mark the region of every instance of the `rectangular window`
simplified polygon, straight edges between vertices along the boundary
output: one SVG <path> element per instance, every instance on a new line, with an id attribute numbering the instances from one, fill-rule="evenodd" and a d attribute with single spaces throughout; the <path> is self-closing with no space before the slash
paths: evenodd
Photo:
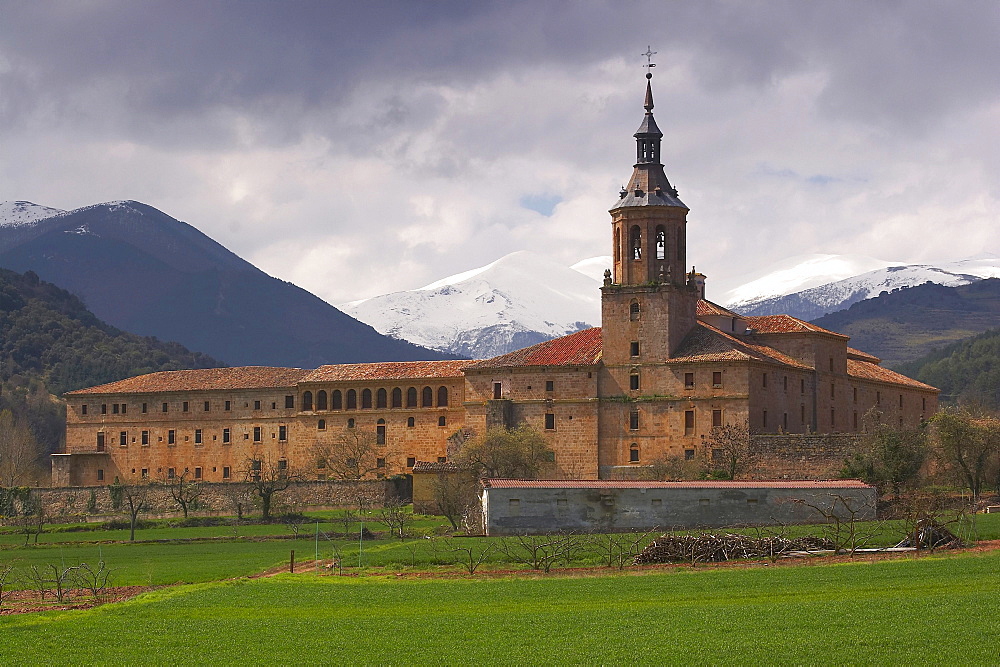
<path id="1" fill-rule="evenodd" d="M 148 404 L 146 403 L 142 403 L 141 406 L 141 413 L 146 414 L 148 411 Z"/>
<path id="2" fill-rule="evenodd" d="M 253 430 L 253 442 L 260 442 L 262 438 L 262 430 L 260 426 L 255 426 Z"/>
<path id="3" fill-rule="evenodd" d="M 638 390 L 640 387 L 639 374 L 631 374 L 630 377 L 630 390 Z"/>
<path id="4" fill-rule="evenodd" d="M 144 479 L 148 479 L 149 473 L 149 472 L 147 468 L 143 468 L 142 470 L 141 468 L 141 478 Z"/>
<path id="5" fill-rule="evenodd" d="M 97 451 L 105 451 L 105 432 L 97 432 L 97 440 L 96 445 Z"/>
<path id="6" fill-rule="evenodd" d="M 834 358 L 830 356 L 829 361 L 829 368 L 830 372 L 834 372 Z"/>
<path id="7" fill-rule="evenodd" d="M 545 430 L 551 430 L 555 429 L 555 417 L 554 413 L 546 413 L 544 417 Z"/>
<path id="8" fill-rule="evenodd" d="M 127 404 L 123 403 L 122 405 L 121 403 L 121 412 L 122 414 L 126 414 L 127 412 Z"/>
<path id="9" fill-rule="evenodd" d="M 195 444 L 201 444 L 203 441 L 203 433 L 202 429 L 196 429 L 195 432 L 195 438 L 194 440 Z"/>
<path id="10" fill-rule="evenodd" d="M 126 447 L 128 443 L 127 438 L 127 432 L 125 431 L 120 431 L 119 443 L 121 447 Z"/>
<path id="11" fill-rule="evenodd" d="M 141 443 L 144 447 L 149 445 L 149 431 L 144 429 L 141 433 Z"/>
<path id="12" fill-rule="evenodd" d="M 168 430 L 168 445 L 170 445 L 175 444 L 176 440 L 176 437 L 175 430 L 171 429 L 172 430 Z"/>
<path id="13" fill-rule="evenodd" d="M 715 388 L 722 388 L 722 372 L 716 371 L 712 375 L 712 381 Z"/>
<path id="14" fill-rule="evenodd" d="M 835 383 L 831 383 L 830 388 L 830 394 L 831 398 L 835 398 Z"/>
<path id="15" fill-rule="evenodd" d="M 231 409 L 231 401 L 228 400 L 224 402 L 224 410 L 226 411 L 230 411 Z"/>
<path id="16" fill-rule="evenodd" d="M 97 481 L 104 481 L 105 477 L 103 469 L 98 469 L 97 472 Z"/>
<path id="17" fill-rule="evenodd" d="M 376 464 L 377 468 L 385 468 L 386 466 L 386 459 L 380 457 L 376 459 Z"/>
<path id="18" fill-rule="evenodd" d="M 693 449 L 685 449 L 684 454 L 685 461 L 686 460 L 693 460 L 695 457 L 695 450 Z"/>
<path id="19" fill-rule="evenodd" d="M 254 408 L 252 409 L 259 411 L 261 408 L 261 401 L 259 400 L 255 400 L 254 403 Z"/>
<path id="20" fill-rule="evenodd" d="M 639 341 L 632 341 L 630 344 L 630 356 L 634 357 L 638 357 L 640 352 Z"/>
<path id="21" fill-rule="evenodd" d="M 903 397 L 902 393 L 899 397 L 899 407 L 902 408 L 903 406 Z"/>
<path id="22" fill-rule="evenodd" d="M 101 413 L 102 415 L 107 414 L 107 404 L 102 404 L 101 407 Z"/>
<path id="23" fill-rule="evenodd" d="M 782 423 L 782 429 L 787 432 L 788 428 L 788 415 L 786 411 L 784 414 L 783 412 Z"/>
<path id="24" fill-rule="evenodd" d="M 168 412 L 168 403 L 164 402 L 161 406 L 161 412 L 165 413 Z"/>
<path id="25" fill-rule="evenodd" d="M 209 412 L 210 410 L 210 401 L 204 401 L 203 406 L 203 411 L 205 412 Z"/>
<path id="26" fill-rule="evenodd" d="M 694 388 L 695 384 L 694 373 L 692 372 L 685 372 L 684 375 L 684 381 L 685 389 L 690 389 Z"/>
<path id="27" fill-rule="evenodd" d="M 502 399 L 502 384 L 499 382 L 495 382 L 494 384 L 493 399 Z M 409 400 L 408 398 L 408 408 L 409 406 Z M 415 404 L 415 398 L 414 400 L 414 406 Z"/>
<path id="28" fill-rule="evenodd" d="M 788 378 L 787 376 L 783 376 L 783 390 L 787 392 L 788 388 Z"/>
<path id="29" fill-rule="evenodd" d="M 114 414 L 118 414 L 119 412 L 119 404 L 112 404 L 112 413 Z"/>
<path id="30" fill-rule="evenodd" d="M 197 479 L 202 479 L 202 468 L 200 467 L 195 467 L 194 470 L 194 478 Z"/>
<path id="31" fill-rule="evenodd" d="M 550 392 L 554 391 L 554 381 L 548 379 L 545 383 L 545 391 Z"/>
<path id="32" fill-rule="evenodd" d="M 722 410 L 720 409 L 716 409 L 712 411 L 712 427 L 720 427 L 723 425 Z"/>
<path id="33" fill-rule="evenodd" d="M 857 387 L 852 388 L 853 403 L 857 403 L 858 397 L 858 391 Z"/>
<path id="34" fill-rule="evenodd" d="M 81 414 L 83 415 L 87 415 L 87 406 L 86 404 L 82 404 L 81 407 Z"/>
<path id="35" fill-rule="evenodd" d="M 386 427 L 383 423 L 376 426 L 376 445 L 386 445 Z"/>
<path id="36" fill-rule="evenodd" d="M 223 440 L 223 444 L 227 444 L 231 442 L 231 430 L 228 428 L 224 428 L 222 434 Z"/>
<path id="37" fill-rule="evenodd" d="M 231 468 L 228 466 L 224 466 L 222 471 L 222 475 L 223 479 L 230 479 L 231 477 Z"/>
<path id="38" fill-rule="evenodd" d="M 804 425 L 806 420 L 805 417 L 805 405 L 801 403 L 800 408 L 800 423 Z"/>
<path id="39" fill-rule="evenodd" d="M 762 386 L 767 388 L 768 384 L 768 375 L 765 371 L 762 376 Z"/>
<path id="40" fill-rule="evenodd" d="M 285 408 L 290 409 L 294 408 L 294 395 L 285 395 Z"/>
<path id="41" fill-rule="evenodd" d="M 173 467 L 169 467 L 167 473 L 167 478 L 170 479 L 174 479 L 176 475 L 175 470 Z"/>
<path id="42" fill-rule="evenodd" d="M 412 457 L 407 457 L 406 462 L 406 466 L 412 468 L 415 464 L 415 457 L 410 456 Z"/>
<path id="43" fill-rule="evenodd" d="M 687 436 L 693 435 L 695 427 L 695 412 L 692 410 L 687 410 L 684 414 L 684 434 Z"/>
<path id="44" fill-rule="evenodd" d="M 800 379 L 800 394 L 804 395 L 805 393 L 805 379 Z"/>
<path id="45" fill-rule="evenodd" d="M 767 410 L 763 410 L 762 413 L 762 424 L 763 428 L 767 428 L 768 426 L 768 414 Z"/>
<path id="46" fill-rule="evenodd" d="M 639 429 L 639 412 L 636 410 L 632 410 L 629 415 L 629 429 L 634 431 Z"/>
<path id="47" fill-rule="evenodd" d="M 831 428 L 834 427 L 835 423 L 835 409 L 831 407 L 830 414 L 830 420 Z"/>
<path id="48" fill-rule="evenodd" d="M 447 457 L 445 456 L 439 456 L 437 459 L 438 463 L 446 463 L 447 461 Z"/>
<path id="49" fill-rule="evenodd" d="M 184 401 L 183 403 L 182 401 L 182 412 L 188 412 L 189 410 L 189 403 L 188 401 Z"/>
<path id="50" fill-rule="evenodd" d="M 880 391 L 877 391 L 876 394 L 876 405 L 880 405 L 881 401 L 881 395 Z"/>
<path id="51" fill-rule="evenodd" d="M 853 429 L 856 431 L 858 428 L 858 415 L 856 411 L 854 411 L 853 416 Z"/>
<path id="52" fill-rule="evenodd" d="M 279 425 L 279 429 L 278 438 L 281 442 L 287 440 L 287 426 L 283 425 Z"/>

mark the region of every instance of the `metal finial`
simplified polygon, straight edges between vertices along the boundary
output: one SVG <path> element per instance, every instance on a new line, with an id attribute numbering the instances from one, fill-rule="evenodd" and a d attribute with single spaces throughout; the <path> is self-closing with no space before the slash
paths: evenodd
<path id="1" fill-rule="evenodd" d="M 651 50 L 651 46 L 647 46 L 647 52 L 640 55 L 647 57 L 647 64 L 643 66 L 647 69 L 646 78 L 649 79 L 653 78 L 650 69 L 656 66 L 655 63 L 652 63 L 652 56 L 658 53 Z"/>

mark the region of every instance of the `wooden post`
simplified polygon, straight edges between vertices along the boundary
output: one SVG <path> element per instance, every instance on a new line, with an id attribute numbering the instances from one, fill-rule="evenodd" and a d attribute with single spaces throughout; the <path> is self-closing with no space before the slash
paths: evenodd
<path id="1" fill-rule="evenodd" d="M 295 551 L 291 549 L 290 558 L 290 565 L 289 569 L 290 573 L 294 573 L 295 557 Z"/>

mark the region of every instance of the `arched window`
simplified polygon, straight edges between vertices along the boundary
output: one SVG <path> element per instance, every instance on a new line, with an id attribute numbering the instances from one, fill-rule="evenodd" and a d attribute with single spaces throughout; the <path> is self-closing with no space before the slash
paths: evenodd
<path id="1" fill-rule="evenodd" d="M 347 390 L 346 401 L 346 409 L 357 409 L 357 392 L 353 389 Z"/>
<path id="2" fill-rule="evenodd" d="M 656 227 L 655 248 L 655 255 L 657 260 L 664 260 L 666 257 L 666 239 L 665 228 L 661 226 Z"/>
<path id="3" fill-rule="evenodd" d="M 355 420 L 354 418 L 350 418 L 347 422 L 347 428 L 351 429 L 355 428 Z"/>
<path id="4" fill-rule="evenodd" d="M 302 408 L 305 412 L 313 409 L 313 396 L 311 391 L 307 391 L 303 393 L 302 400 Z"/>
<path id="5" fill-rule="evenodd" d="M 331 395 L 331 410 L 340 410 L 343 408 L 342 399 L 342 394 L 340 390 L 334 390 Z"/>
<path id="6" fill-rule="evenodd" d="M 392 390 L 392 394 L 391 405 L 392 408 L 398 408 L 402 407 L 402 393 L 401 389 L 397 387 Z"/>
<path id="7" fill-rule="evenodd" d="M 319 419 L 317 425 L 317 429 L 320 430 L 325 430 L 326 428 L 326 420 L 324 419 Z"/>
<path id="8" fill-rule="evenodd" d="M 417 391 L 415 387 L 411 387 L 407 389 L 406 407 L 417 407 Z"/>
<path id="9" fill-rule="evenodd" d="M 422 391 L 422 396 L 421 407 L 433 407 L 433 390 L 429 387 L 425 387 Z"/>
<path id="10" fill-rule="evenodd" d="M 316 410 L 327 410 L 328 404 L 328 396 L 326 390 L 321 390 L 317 392 L 316 401 Z"/>
<path id="11" fill-rule="evenodd" d="M 381 409 L 387 407 L 387 391 L 383 388 L 379 388 L 376 393 L 376 407 Z"/>
<path id="12" fill-rule="evenodd" d="M 379 419 L 377 423 L 376 430 L 376 444 L 381 445 L 386 445 L 386 427 L 384 419 Z"/>
<path id="13" fill-rule="evenodd" d="M 640 460 L 640 454 L 639 447 L 637 443 L 633 443 L 630 445 L 629 458 L 630 463 L 638 463 Z"/>
<path id="14" fill-rule="evenodd" d="M 629 308 L 629 319 L 632 321 L 638 321 L 640 318 L 640 306 L 638 301 L 631 301 Z"/>
<path id="15" fill-rule="evenodd" d="M 638 260 L 642 258 L 641 237 L 641 232 L 640 227 L 636 225 L 631 228 L 630 237 L 630 246 L 633 260 Z"/>
<path id="16" fill-rule="evenodd" d="M 372 409 L 372 394 L 371 390 L 366 388 L 362 391 L 361 400 L 361 405 L 362 409 Z"/>
<path id="17" fill-rule="evenodd" d="M 448 388 L 442 385 L 438 390 L 438 396 L 437 403 L 438 407 L 443 407 L 448 406 Z"/>
<path id="18" fill-rule="evenodd" d="M 409 417 L 407 420 L 407 426 L 410 427 L 414 427 L 415 425 L 415 421 L 414 417 Z"/>

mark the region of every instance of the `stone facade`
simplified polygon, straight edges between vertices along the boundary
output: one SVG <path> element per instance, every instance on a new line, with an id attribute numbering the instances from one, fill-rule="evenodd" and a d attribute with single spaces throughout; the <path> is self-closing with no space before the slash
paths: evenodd
<path id="1" fill-rule="evenodd" d="M 628 183 L 610 209 L 613 261 L 602 286 L 602 325 L 487 360 L 345 364 L 310 370 L 251 367 L 158 373 L 68 393 L 66 451 L 52 456 L 54 486 L 103 485 L 120 476 L 158 479 L 187 472 L 194 478 L 217 483 L 240 480 L 256 461 L 274 461 L 311 479 L 324 480 L 332 474 L 321 452 L 337 447 L 348 432 L 377 440 L 377 466 L 366 474 L 383 477 L 411 471 L 416 461 L 447 462 L 450 436 L 462 428 L 480 434 L 490 427 L 528 424 L 543 433 L 556 455 L 551 475 L 565 480 L 639 476 L 627 473 L 668 458 L 689 458 L 705 451 L 715 426 L 745 424 L 750 433 L 803 436 L 776 440 L 756 476 L 780 477 L 834 475 L 833 458 L 843 459 L 842 439 L 812 439 L 812 434 L 848 434 L 861 432 L 865 413 L 874 407 L 888 423 L 914 427 L 937 411 L 937 390 L 881 367 L 878 359 L 847 346 L 848 338 L 789 316 L 742 317 L 705 299 L 705 275 L 686 269 L 687 208 L 666 177 L 660 159 L 661 133 L 654 122 L 651 86 L 647 85 L 644 118 L 636 134 L 637 160 Z"/>

